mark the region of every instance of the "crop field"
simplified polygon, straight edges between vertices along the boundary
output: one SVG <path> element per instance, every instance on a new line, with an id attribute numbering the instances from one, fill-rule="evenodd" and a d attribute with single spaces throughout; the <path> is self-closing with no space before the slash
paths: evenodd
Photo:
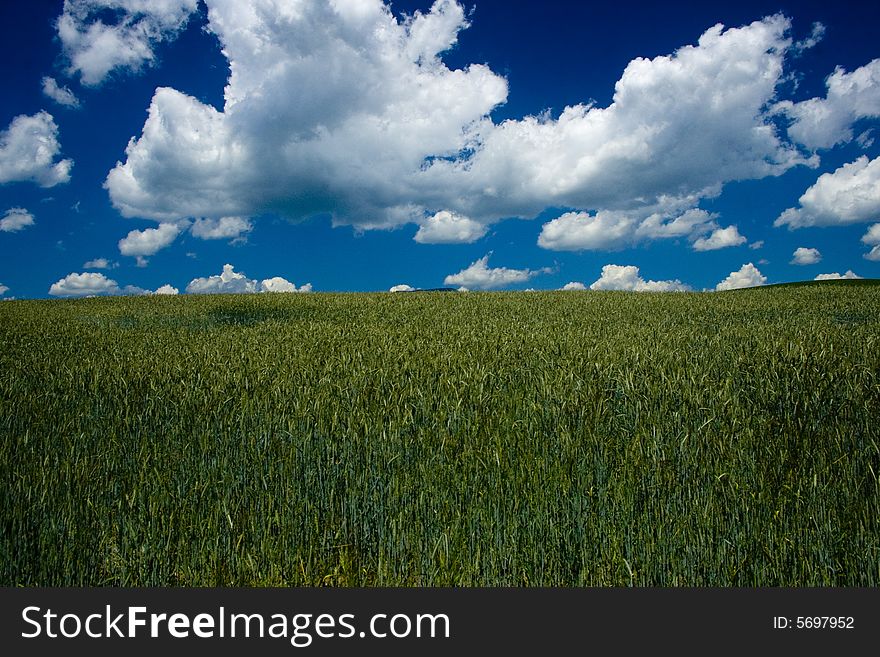
<path id="1" fill-rule="evenodd" d="M 83 299 L 74 301 L 18 301 L 0 304 L 0 585 L 17 585 L 596 586 L 880 586 L 880 286 L 831 283 L 714 293 L 539 292 L 444 294 L 280 294 Z"/>

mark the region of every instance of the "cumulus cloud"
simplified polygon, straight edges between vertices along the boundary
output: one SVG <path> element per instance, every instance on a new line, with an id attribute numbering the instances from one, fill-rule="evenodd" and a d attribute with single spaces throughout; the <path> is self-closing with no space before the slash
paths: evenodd
<path id="1" fill-rule="evenodd" d="M 768 106 L 775 100 L 786 54 L 791 48 L 788 20 L 778 14 L 733 30 L 717 25 L 672 55 L 631 61 L 616 86 L 613 102 L 606 108 L 584 103 L 565 108 L 558 117 L 545 115 L 495 124 L 488 114 L 507 99 L 507 82 L 482 64 L 451 70 L 440 57 L 468 25 L 463 7 L 453 0 L 436 0 L 430 11 L 399 20 L 382 1 L 283 4 L 270 0 L 208 0 L 208 29 L 217 36 L 232 69 L 221 111 L 169 87 L 156 89 L 141 135 L 130 142 L 123 160 L 109 173 L 105 185 L 121 214 L 168 222 L 188 217 L 218 218 L 275 212 L 295 219 L 328 212 L 336 224 L 352 224 L 365 229 L 419 223 L 418 241 L 475 241 L 493 221 L 508 217 L 533 217 L 548 207 L 566 207 L 577 211 L 545 227 L 546 249 L 597 248 L 614 241 L 592 233 L 586 224 L 608 225 L 623 243 L 649 219 L 670 233 L 681 229 L 671 225 L 705 198 L 717 196 L 726 182 L 781 174 L 795 165 L 817 163 L 780 139 Z M 636 239 L 652 239 L 650 222 Z M 705 235 L 685 233 L 691 242 Z M 576 237 L 563 235 L 571 227 Z"/>
<path id="2" fill-rule="evenodd" d="M 445 276 L 444 285 L 459 286 L 471 289 L 494 289 L 525 282 L 542 273 L 547 273 L 548 269 L 536 270 L 521 270 L 506 268 L 488 268 L 489 253 L 456 274 Z"/>
<path id="3" fill-rule="evenodd" d="M 156 295 L 164 295 L 173 296 L 179 294 L 179 290 L 169 284 L 167 284 L 158 288 L 154 293 Z"/>
<path id="4" fill-rule="evenodd" d="M 79 101 L 75 95 L 69 88 L 60 86 L 54 78 L 46 76 L 42 78 L 42 88 L 44 95 L 61 105 L 70 108 L 76 108 L 80 105 Z"/>
<path id="5" fill-rule="evenodd" d="M 170 245 L 177 237 L 181 230 L 177 224 L 169 223 L 161 223 L 157 229 L 133 230 L 129 232 L 127 236 L 118 242 L 119 250 L 123 255 L 140 257 L 149 256 Z"/>
<path id="6" fill-rule="evenodd" d="M 746 263 L 737 271 L 733 272 L 726 278 L 717 284 L 716 291 L 732 290 L 760 286 L 766 284 L 767 278 L 751 263 Z"/>
<path id="7" fill-rule="evenodd" d="M 746 241 L 735 226 L 721 228 L 716 221 L 717 215 L 701 209 L 691 209 L 670 217 L 663 213 L 653 213 L 641 219 L 632 213 L 615 211 L 600 211 L 594 214 L 583 212 L 569 212 L 544 224 L 537 244 L 543 248 L 560 251 L 601 250 L 612 250 L 635 246 L 642 242 L 663 239 L 687 238 L 696 251 L 712 250 L 740 245 Z"/>
<path id="8" fill-rule="evenodd" d="M 118 263 L 112 262 L 105 258 L 96 258 L 88 261 L 83 264 L 83 268 L 88 269 L 112 269 L 118 266 Z"/>
<path id="9" fill-rule="evenodd" d="M 0 133 L 0 183 L 23 181 L 32 181 L 46 188 L 69 181 L 73 161 L 69 159 L 54 161 L 61 149 L 58 139 L 58 128 L 52 115 L 44 110 L 34 115 L 20 115 L 14 118 L 8 127 Z"/>
<path id="10" fill-rule="evenodd" d="M 8 287 L 2 284 L 0 284 L 0 295 L 4 295 L 9 289 Z"/>
<path id="11" fill-rule="evenodd" d="M 192 294 L 246 293 L 257 293 L 258 284 L 256 280 L 249 279 L 243 274 L 234 271 L 234 266 L 226 263 L 221 274 L 192 280 L 187 286 L 186 292 Z"/>
<path id="12" fill-rule="evenodd" d="M 154 292 L 137 286 L 129 285 L 121 288 L 117 282 L 100 273 L 87 272 L 85 273 L 72 273 L 61 279 L 52 285 L 49 290 L 49 295 L 59 297 L 116 296 L 114 295 L 139 296 L 157 294 L 163 295 L 168 294 L 177 294 L 177 289 L 165 284 Z"/>
<path id="13" fill-rule="evenodd" d="M 861 279 L 862 277 L 856 274 L 853 271 L 849 270 L 846 273 L 842 275 L 838 273 L 821 274 L 815 277 L 814 281 L 835 280 L 842 280 Z"/>
<path id="14" fill-rule="evenodd" d="M 65 0 L 62 15 L 56 20 L 56 28 L 65 55 L 69 61 L 69 74 L 79 74 L 83 84 L 90 86 L 98 85 L 112 72 L 118 69 L 134 71 L 155 60 L 154 48 L 160 42 L 174 37 L 183 28 L 191 14 L 197 10 L 198 0 Z"/>
<path id="15" fill-rule="evenodd" d="M 469 218 L 450 211 L 443 210 L 426 219 L 421 225 L 414 238 L 415 242 L 424 243 L 442 244 L 461 243 L 471 243 L 483 237 L 487 231 L 486 226 Z"/>
<path id="16" fill-rule="evenodd" d="M 401 284 L 393 286 L 388 291 L 394 293 L 401 292 L 412 292 L 416 290 L 416 289 L 407 284 Z"/>
<path id="17" fill-rule="evenodd" d="M 305 284 L 299 288 L 293 283 L 281 277 L 274 277 L 272 278 L 263 280 L 260 284 L 259 289 L 262 292 L 277 292 L 284 293 L 307 292 L 311 292 L 312 288 L 311 284 Z"/>
<path id="18" fill-rule="evenodd" d="M 815 98 L 800 102 L 782 101 L 775 107 L 794 121 L 787 130 L 790 137 L 810 149 L 830 148 L 838 144 L 853 140 L 852 125 L 860 119 L 880 117 L 880 59 L 876 59 L 848 74 L 843 68 L 838 67 L 826 80 L 827 89 L 826 98 Z"/>
<path id="19" fill-rule="evenodd" d="M 871 226 L 867 232 L 862 238 L 861 241 L 867 245 L 872 247 L 871 251 L 864 255 L 864 258 L 873 261 L 880 261 L 880 223 Z"/>
<path id="20" fill-rule="evenodd" d="M 578 291 L 587 289 L 583 283 L 579 282 L 569 282 L 562 287 L 561 290 L 566 291 Z"/>
<path id="21" fill-rule="evenodd" d="M 880 217 L 880 157 L 869 161 L 868 156 L 862 156 L 853 162 L 845 164 L 833 172 L 822 174 L 815 183 L 799 199 L 800 208 L 788 208 L 774 222 L 775 227 L 786 225 L 791 229 L 812 226 L 823 226 L 842 225 L 872 221 Z"/>
<path id="22" fill-rule="evenodd" d="M 0 221 L 0 232 L 17 232 L 35 223 L 33 215 L 24 208 L 10 208 Z"/>
<path id="23" fill-rule="evenodd" d="M 820 251 L 814 248 L 799 247 L 795 250 L 790 264 L 803 265 L 809 265 L 816 264 L 821 261 L 822 257 Z"/>
<path id="24" fill-rule="evenodd" d="M 623 266 L 610 264 L 603 266 L 600 278 L 589 286 L 591 290 L 614 290 L 644 292 L 658 292 L 689 291 L 690 287 L 684 284 L 679 279 L 662 281 L 645 280 L 641 277 L 639 268 L 635 266 Z"/>
<path id="25" fill-rule="evenodd" d="M 708 251 L 715 250 L 742 245 L 748 240 L 738 232 L 738 229 L 734 224 L 726 228 L 721 228 L 715 229 L 707 238 L 699 238 L 694 242 L 693 247 L 695 251 Z"/>
<path id="26" fill-rule="evenodd" d="M 235 271 L 233 265 L 225 263 L 221 274 L 192 280 L 187 286 L 186 292 L 192 294 L 214 294 L 231 293 L 238 294 L 264 292 L 312 292 L 312 284 L 306 284 L 298 288 L 291 282 L 281 277 L 273 277 L 259 282 L 254 279 L 249 279 L 245 274 Z"/>
<path id="27" fill-rule="evenodd" d="M 207 240 L 224 239 L 236 240 L 241 239 L 243 235 L 251 231 L 253 227 L 250 221 L 246 218 L 235 216 L 230 216 L 217 219 L 212 219 L 208 218 L 198 219 L 193 223 L 191 230 L 192 234 L 196 237 Z"/>
<path id="28" fill-rule="evenodd" d="M 53 284 L 49 290 L 49 295 L 63 297 L 77 297 L 118 294 L 120 289 L 116 281 L 108 278 L 102 273 L 72 273 Z"/>

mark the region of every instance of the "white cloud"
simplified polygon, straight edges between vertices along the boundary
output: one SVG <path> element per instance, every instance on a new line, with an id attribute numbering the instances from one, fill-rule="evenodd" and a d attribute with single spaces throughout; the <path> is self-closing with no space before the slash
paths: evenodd
<path id="1" fill-rule="evenodd" d="M 161 223 L 157 229 L 133 230 L 129 232 L 127 236 L 118 242 L 119 250 L 123 255 L 140 257 L 152 255 L 171 244 L 176 239 L 180 232 L 180 226 L 170 223 Z"/>
<path id="2" fill-rule="evenodd" d="M 221 274 L 204 278 L 197 278 L 191 281 L 186 288 L 186 292 L 192 294 L 246 293 L 254 293 L 258 291 L 258 281 L 247 278 L 243 273 L 234 272 L 234 266 L 226 263 Z"/>
<path id="3" fill-rule="evenodd" d="M 311 292 L 312 288 L 311 284 L 306 284 L 297 289 L 296 285 L 281 277 L 275 277 L 263 280 L 260 284 L 259 289 L 262 292 L 283 292 L 281 293 Z"/>
<path id="4" fill-rule="evenodd" d="M 474 241 L 488 223 L 507 217 L 533 217 L 549 206 L 582 210 L 574 215 L 611 223 L 623 242 L 654 213 L 661 227 L 672 223 L 704 198 L 717 196 L 725 182 L 780 174 L 796 165 L 817 163 L 780 140 L 767 107 L 775 99 L 786 53 L 791 49 L 788 20 L 776 15 L 735 30 L 716 26 L 670 56 L 633 60 L 625 69 L 608 108 L 582 104 L 565 108 L 559 117 L 540 116 L 494 124 L 488 114 L 507 99 L 507 82 L 481 64 L 451 71 L 439 58 L 467 25 L 463 8 L 451 0 L 437 0 L 430 12 L 399 21 L 381 1 L 283 4 L 270 0 L 207 0 L 209 28 L 218 38 L 232 69 L 222 112 L 169 87 L 156 89 L 141 135 L 130 142 L 123 162 L 110 172 L 105 183 L 114 205 L 122 214 L 168 222 L 187 217 L 213 218 L 279 213 L 295 219 L 328 212 L 336 224 L 349 223 L 365 229 L 390 227 L 409 222 L 421 223 L 420 241 Z M 561 234 L 566 222 L 551 223 L 544 240 L 548 248 L 606 248 L 597 234 L 574 240 Z M 652 239 L 649 224 L 636 239 Z M 587 219 L 570 224 L 582 232 Z M 450 221 L 442 212 L 468 220 Z"/>
<path id="5" fill-rule="evenodd" d="M 789 137 L 811 149 L 830 148 L 837 144 L 851 141 L 853 137 L 852 125 L 859 119 L 880 117 L 880 59 L 876 59 L 850 73 L 839 67 L 826 80 L 827 90 L 826 99 L 816 98 L 797 103 L 785 101 L 779 103 L 776 108 L 794 120 L 788 130 Z"/>
<path id="6" fill-rule="evenodd" d="M 633 266 L 623 266 L 611 264 L 603 266 L 600 278 L 589 286 L 591 290 L 615 290 L 645 292 L 658 292 L 689 291 L 690 287 L 676 279 L 663 281 L 644 280 L 640 275 L 639 267 Z"/>
<path id="7" fill-rule="evenodd" d="M 402 292 L 412 292 L 417 290 L 409 285 L 405 284 L 396 285 L 391 287 L 389 291 L 393 293 Z"/>
<path id="8" fill-rule="evenodd" d="M 663 239 L 685 238 L 691 241 L 695 250 L 709 250 L 739 245 L 745 241 L 734 225 L 722 230 L 715 220 L 718 215 L 692 208 L 678 214 L 656 212 L 640 219 L 638 214 L 618 211 L 600 211 L 594 214 L 583 212 L 569 212 L 544 224 L 538 239 L 539 246 L 556 251 L 611 250 L 634 246 L 642 242 Z"/>
<path id="9" fill-rule="evenodd" d="M 9 289 L 8 287 L 2 284 L 0 284 L 0 295 L 4 295 Z"/>
<path id="10" fill-rule="evenodd" d="M 870 161 L 867 156 L 861 156 L 853 162 L 845 164 L 833 172 L 823 174 L 799 199 L 800 208 L 788 208 L 775 220 L 775 227 L 786 225 L 791 229 L 803 227 L 841 225 L 873 221 L 880 217 L 880 157 Z"/>
<path id="11" fill-rule="evenodd" d="M 112 262 L 105 258 L 98 258 L 88 261 L 83 264 L 83 268 L 88 269 L 112 269 L 118 266 L 118 263 Z"/>
<path id="12" fill-rule="evenodd" d="M 792 260 L 790 264 L 803 265 L 809 265 L 816 264 L 821 261 L 822 257 L 820 251 L 814 248 L 799 247 L 794 251 Z"/>
<path id="13" fill-rule="evenodd" d="M 155 57 L 154 48 L 157 43 L 173 38 L 183 28 L 189 17 L 197 8 L 198 0 L 65 0 L 63 12 L 56 22 L 57 31 L 65 54 L 69 61 L 69 74 L 79 73 L 83 84 L 93 86 L 101 83 L 113 70 L 120 69 L 134 71 L 153 61 Z"/>
<path id="14" fill-rule="evenodd" d="M 296 293 L 307 293 L 313 290 L 311 283 L 298 287 L 282 277 L 276 277 L 265 279 L 260 282 L 254 279 L 249 279 L 245 274 L 235 271 L 233 265 L 225 264 L 221 274 L 192 280 L 186 288 L 186 292 L 192 294 L 250 293 L 267 292 Z"/>
<path id="15" fill-rule="evenodd" d="M 42 90 L 45 95 L 59 104 L 66 107 L 73 108 L 79 107 L 79 101 L 75 95 L 69 88 L 59 86 L 57 82 L 54 78 L 46 76 L 42 78 Z"/>
<path id="16" fill-rule="evenodd" d="M 566 291 L 578 291 L 587 289 L 583 283 L 579 282 L 569 282 L 562 287 L 561 290 Z"/>
<path id="17" fill-rule="evenodd" d="M 765 243 L 764 240 L 758 240 L 748 245 L 750 246 L 748 247 L 753 250 L 757 250 L 762 249 Z"/>
<path id="18" fill-rule="evenodd" d="M 242 238 L 244 234 L 250 232 L 253 228 L 251 222 L 246 218 L 235 216 L 228 216 L 217 219 L 197 219 L 192 226 L 191 231 L 194 236 L 204 240 L 225 239 L 237 240 Z"/>
<path id="19" fill-rule="evenodd" d="M 444 285 L 465 287 L 469 289 L 495 289 L 527 281 L 533 277 L 542 273 L 547 273 L 547 269 L 537 270 L 521 270 L 505 268 L 488 268 L 489 253 L 456 274 L 445 276 Z"/>
<path id="20" fill-rule="evenodd" d="M 602 211 L 595 214 L 580 212 L 569 212 L 543 225 L 537 244 L 543 248 L 559 251 L 594 250 L 620 248 L 629 242 L 635 231 L 635 221 L 623 213 Z"/>
<path id="21" fill-rule="evenodd" d="M 48 291 L 49 295 L 63 297 L 80 297 L 100 295 L 113 295 L 121 293 L 117 281 L 107 278 L 102 273 L 72 273 L 53 284 Z"/>
<path id="22" fill-rule="evenodd" d="M 29 226 L 34 225 L 34 216 L 24 208 L 10 208 L 0 221 L 0 232 L 17 232 Z"/>
<path id="23" fill-rule="evenodd" d="M 442 244 L 463 243 L 471 243 L 483 237 L 487 231 L 487 227 L 469 218 L 450 211 L 443 210 L 426 219 L 421 225 L 414 238 L 415 242 L 424 243 Z"/>
<path id="24" fill-rule="evenodd" d="M 860 240 L 867 245 L 872 247 L 871 251 L 864 255 L 864 258 L 873 261 L 880 261 L 880 222 L 871 226 L 864 236 Z"/>
<path id="25" fill-rule="evenodd" d="M 167 284 L 158 288 L 154 293 L 156 295 L 167 295 L 171 296 L 179 294 L 179 290 L 176 288 L 168 284 Z"/>
<path id="26" fill-rule="evenodd" d="M 51 114 L 42 111 L 34 115 L 20 115 L 14 118 L 7 129 L 0 133 L 0 183 L 23 181 L 32 181 L 46 188 L 69 181 L 73 161 L 69 159 L 55 161 L 55 157 L 59 154 L 58 128 Z"/>
<path id="27" fill-rule="evenodd" d="M 745 243 L 748 240 L 738 232 L 738 229 L 734 224 L 726 228 L 718 228 L 713 231 L 709 237 L 697 239 L 692 246 L 695 251 L 709 251 L 738 246 Z"/>
<path id="28" fill-rule="evenodd" d="M 746 263 L 737 271 L 733 272 L 726 278 L 717 285 L 715 289 L 719 291 L 739 289 L 760 286 L 766 284 L 767 278 L 751 263 Z"/>
<path id="29" fill-rule="evenodd" d="M 842 275 L 838 273 L 821 274 L 815 277 L 814 281 L 835 280 L 842 280 L 861 279 L 862 277 L 856 274 L 853 271 L 849 270 L 846 273 Z"/>

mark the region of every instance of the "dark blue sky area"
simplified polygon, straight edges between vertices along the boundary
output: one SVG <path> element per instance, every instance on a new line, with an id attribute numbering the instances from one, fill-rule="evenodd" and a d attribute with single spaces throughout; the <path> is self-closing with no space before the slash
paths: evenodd
<path id="1" fill-rule="evenodd" d="M 783 140 L 806 157 L 815 152 L 820 163 L 814 168 L 797 164 L 778 176 L 756 175 L 739 180 L 719 179 L 721 195 L 697 195 L 690 207 L 716 217 L 704 230 L 671 238 L 635 238 L 645 217 L 633 211 L 629 199 L 592 197 L 592 178 L 578 179 L 584 191 L 526 198 L 521 218 L 496 217 L 471 196 L 496 181 L 504 199 L 513 197 L 536 176 L 499 167 L 472 184 L 465 174 L 431 188 L 401 176 L 401 186 L 378 190 L 374 199 L 347 190 L 351 170 L 339 156 L 294 174 L 269 141 L 260 141 L 277 113 L 260 110 L 231 121 L 233 132 L 278 164 L 251 183 L 247 171 L 233 171 L 219 189 L 237 188 L 257 199 L 236 213 L 251 229 L 220 239 L 201 239 L 191 225 L 197 219 L 219 220 L 226 207 L 170 218 L 122 215 L 122 194 L 104 185 L 110 171 L 127 160 L 126 144 L 141 136 L 155 89 L 168 86 L 222 112 L 229 65 L 217 36 L 208 32 L 204 2 L 179 34 L 151 42 L 155 60 L 136 69 L 116 67 L 97 84 L 85 85 L 82 71 L 70 71 L 71 48 L 61 41 L 55 27 L 63 2 L 33 1 L 0 4 L 2 98 L 0 122 L 8 146 L 13 118 L 48 111 L 58 130 L 56 160 L 73 159 L 69 181 L 46 187 L 10 173 L 0 187 L 0 218 L 16 207 L 32 215 L 33 224 L 0 232 L 0 298 L 47 297 L 51 286 L 72 274 L 91 272 L 113 282 L 118 288 L 100 283 L 93 293 L 118 293 L 127 285 L 151 291 L 168 284 L 183 293 L 192 280 L 218 275 L 227 262 L 254 282 L 276 277 L 317 290 L 385 290 L 400 283 L 422 288 L 458 284 L 447 280 L 489 254 L 488 269 L 508 270 L 495 276 L 476 270 L 466 287 L 508 289 L 556 289 L 569 282 L 595 283 L 606 265 L 635 266 L 644 281 L 679 281 L 695 290 L 710 289 L 750 262 L 769 283 L 811 279 L 820 274 L 853 272 L 862 277 L 880 278 L 880 261 L 865 257 L 872 245 L 865 236 L 880 215 L 862 207 L 857 218 L 824 214 L 794 231 L 773 223 L 820 178 L 862 158 L 871 163 L 880 155 L 876 129 L 880 112 L 880 93 L 869 89 L 849 127 L 853 137 L 830 147 L 812 148 L 783 133 L 792 117 L 775 118 Z M 880 57 L 877 38 L 880 4 L 859 2 L 625 2 L 463 2 L 471 24 L 441 59 L 450 70 L 483 63 L 508 82 L 508 99 L 489 114 L 495 127 L 549 111 L 548 121 L 557 120 L 565 106 L 593 103 L 598 108 L 609 107 L 624 69 L 635 57 L 656 58 L 696 42 L 716 22 L 736 28 L 780 12 L 791 19 L 791 39 L 806 40 L 818 21 L 825 33 L 814 47 L 784 55 L 784 72 L 769 103 L 826 97 L 825 79 L 839 66 L 851 73 Z M 483 235 L 474 239 L 415 241 L 419 223 L 403 220 L 391 229 L 373 230 L 363 209 L 396 204 L 419 206 L 424 220 L 442 209 L 472 218 L 468 226 L 486 226 Z M 590 216 L 607 211 L 631 227 L 616 241 L 568 241 L 572 248 L 547 248 L 548 224 L 568 212 Z M 180 234 L 167 246 L 139 257 L 121 252 L 119 242 L 131 231 L 153 229 L 172 221 Z M 192 184 L 193 196 L 209 198 L 204 177 L 185 183 L 157 175 L 137 181 L 150 186 L 151 202 L 160 207 L 164 183 L 172 195 Z M 309 193 L 321 198 L 328 209 L 310 216 L 272 214 L 265 208 L 285 206 Z M 723 248 L 700 250 L 696 243 L 733 224 L 743 240 Z M 43 76 L 50 76 L 77 97 L 80 107 L 65 107 L 43 93 Z M 430 2 L 391 2 L 396 15 L 430 10 Z M 821 255 L 814 263 L 791 264 L 797 248 L 814 249 Z M 877 179 L 866 174 L 861 189 L 880 200 Z M 370 166 L 372 154 L 359 141 L 350 148 Z M 670 193 L 688 189 L 689 181 L 663 180 Z M 288 122 L 271 128 L 283 134 L 301 127 Z M 652 154 L 658 168 L 670 165 L 661 152 Z M 682 205 L 664 217 L 667 222 L 688 209 Z M 359 110 L 327 106 L 328 115 Z M 296 103 L 302 89 L 290 88 L 289 103 Z M 633 190 L 639 190 L 644 174 L 632 177 Z M 377 162 L 391 151 L 377 145 Z M 107 268 L 83 265 L 105 258 Z M 657 190 L 633 191 L 640 198 Z M 81 19 L 84 30 L 95 15 Z M 527 273 L 518 280 L 509 269 Z"/>

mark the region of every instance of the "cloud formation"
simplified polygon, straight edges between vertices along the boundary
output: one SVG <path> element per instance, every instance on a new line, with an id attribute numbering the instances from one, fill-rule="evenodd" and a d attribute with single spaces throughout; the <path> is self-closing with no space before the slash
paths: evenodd
<path id="1" fill-rule="evenodd" d="M 862 156 L 853 162 L 845 164 L 833 172 L 822 174 L 815 183 L 799 199 L 800 208 L 788 208 L 775 221 L 774 226 L 787 226 L 791 229 L 814 226 L 826 226 L 843 225 L 873 221 L 880 217 L 880 157 L 869 161 L 868 156 Z"/>
<path id="2" fill-rule="evenodd" d="M 83 264 L 83 268 L 88 269 L 110 269 L 114 268 L 118 266 L 118 263 L 112 262 L 105 258 L 97 258 L 92 260 L 88 261 Z"/>
<path id="3" fill-rule="evenodd" d="M 187 286 L 186 292 L 192 294 L 247 294 L 261 292 L 312 292 L 312 284 L 307 284 L 298 288 L 292 283 L 281 277 L 275 277 L 259 282 L 253 279 L 249 279 L 245 274 L 235 271 L 233 265 L 225 264 L 221 274 L 207 277 L 193 279 Z"/>
<path id="4" fill-rule="evenodd" d="M 52 115 L 42 110 L 34 115 L 20 115 L 15 117 L 7 128 L 0 133 L 0 183 L 24 181 L 32 181 L 46 188 L 68 182 L 73 164 L 72 159 L 55 160 L 61 149 L 58 139 L 58 128 Z"/>
<path id="5" fill-rule="evenodd" d="M 740 289 L 764 285 L 768 279 L 751 263 L 746 263 L 737 271 L 733 272 L 726 278 L 715 286 L 716 291 L 720 291 Z"/>
<path id="6" fill-rule="evenodd" d="M 170 245 L 180 233 L 181 229 L 179 225 L 170 223 L 161 223 L 156 229 L 134 230 L 130 231 L 127 236 L 117 243 L 121 254 L 129 256 L 150 256 Z"/>
<path id="7" fill-rule="evenodd" d="M 815 277 L 814 281 L 835 280 L 844 280 L 861 279 L 862 277 L 856 274 L 852 270 L 848 270 L 845 274 L 842 275 L 838 273 L 821 274 Z"/>
<path id="8" fill-rule="evenodd" d="M 549 206 L 574 210 L 545 225 L 540 244 L 556 251 L 603 248 L 674 236 L 708 247 L 740 239 L 710 218 L 687 216 L 703 198 L 716 197 L 726 182 L 778 175 L 794 166 L 818 164 L 779 136 L 769 107 L 775 100 L 790 42 L 788 19 L 778 14 L 732 30 L 717 25 L 671 55 L 630 61 L 616 86 L 613 101 L 607 108 L 584 103 L 565 108 L 558 117 L 543 115 L 494 124 L 489 113 L 507 99 L 507 82 L 482 64 L 451 70 L 440 58 L 468 25 L 463 6 L 452 0 L 437 0 L 430 11 L 399 20 L 381 0 L 283 5 L 271 0 L 208 0 L 208 29 L 218 37 L 231 68 L 222 112 L 172 88 L 157 88 L 141 135 L 130 142 L 123 161 L 109 173 L 105 184 L 114 205 L 124 215 L 168 222 L 195 217 L 211 220 L 274 213 L 295 219 L 326 213 L 338 224 L 351 224 L 363 229 L 392 227 L 412 221 L 420 226 L 415 240 L 427 243 L 472 242 L 481 237 L 490 223 L 506 217 L 533 217 Z M 700 218 L 688 232 L 676 234 L 689 220 Z"/>
<path id="9" fill-rule="evenodd" d="M 507 286 L 525 282 L 537 275 L 548 272 L 548 269 L 536 270 L 522 270 L 506 268 L 488 268 L 488 261 L 491 254 L 487 254 L 456 274 L 447 275 L 444 280 L 444 285 L 464 287 L 470 289 L 481 289 L 485 290 L 502 288 Z"/>
<path id="10" fill-rule="evenodd" d="M 17 232 L 35 223 L 33 215 L 25 209 L 16 207 L 8 210 L 0 221 L 0 232 Z"/>
<path id="11" fill-rule="evenodd" d="M 584 284 L 580 282 L 575 282 L 573 281 L 566 284 L 560 289 L 563 291 L 580 291 L 588 289 Z"/>
<path id="12" fill-rule="evenodd" d="M 839 66 L 826 80 L 827 89 L 826 98 L 815 98 L 797 103 L 782 101 L 775 107 L 794 121 L 787 130 L 790 137 L 810 149 L 825 149 L 853 140 L 853 124 L 860 119 L 880 117 L 880 59 L 876 59 L 848 74 Z"/>
<path id="13" fill-rule="evenodd" d="M 790 264 L 801 265 L 809 265 L 816 264 L 821 261 L 822 257 L 820 251 L 814 248 L 800 247 L 794 251 L 792 260 Z"/>
<path id="14" fill-rule="evenodd" d="M 0 295 L 4 295 L 9 289 L 8 287 L 2 284 L 0 284 Z"/>
<path id="15" fill-rule="evenodd" d="M 42 78 L 42 88 L 44 95 L 61 105 L 70 108 L 76 108 L 80 105 L 79 101 L 75 95 L 69 88 L 60 86 L 54 78 L 47 76 Z"/>
<path id="16" fill-rule="evenodd" d="M 412 292 L 417 289 L 407 284 L 400 284 L 393 286 L 388 291 L 392 293 L 403 292 Z"/>
<path id="17" fill-rule="evenodd" d="M 414 238 L 416 242 L 430 244 L 472 243 L 484 236 L 488 230 L 486 226 L 469 218 L 450 211 L 443 210 L 426 219 L 421 225 Z"/>
<path id="18" fill-rule="evenodd" d="M 96 296 L 135 296 L 154 295 L 178 295 L 178 290 L 170 285 L 163 285 L 155 291 L 129 285 L 121 288 L 117 282 L 100 273 L 87 272 L 85 273 L 72 273 L 52 284 L 48 292 L 50 296 L 69 298 Z"/>
<path id="19" fill-rule="evenodd" d="M 173 38 L 185 25 L 190 15 L 197 10 L 198 0 L 65 0 L 62 14 L 55 23 L 65 56 L 69 60 L 68 74 L 79 74 L 82 84 L 89 86 L 99 85 L 115 70 L 135 71 L 155 60 L 154 48 L 158 43 Z"/>
<path id="20" fill-rule="evenodd" d="M 738 228 L 734 224 L 728 227 L 715 229 L 708 237 L 697 239 L 692 246 L 695 251 L 709 251 L 738 246 L 747 242 L 747 239 L 738 232 Z"/>
<path id="21" fill-rule="evenodd" d="M 235 240 L 241 239 L 243 235 L 249 232 L 253 229 L 252 223 L 246 218 L 234 216 L 229 216 L 216 219 L 197 219 L 193 224 L 191 228 L 191 232 L 195 237 L 206 240 L 226 239 Z"/>
<path id="22" fill-rule="evenodd" d="M 864 258 L 871 261 L 880 261 L 880 223 L 871 226 L 864 236 L 860 240 L 867 245 L 872 247 L 871 251 L 864 255 Z"/>
<path id="23" fill-rule="evenodd" d="M 633 266 L 623 266 L 611 264 L 603 266 L 600 278 L 589 286 L 591 290 L 609 290 L 644 292 L 659 292 L 688 291 L 692 289 L 677 279 L 661 281 L 646 280 L 641 277 L 639 267 Z"/>

